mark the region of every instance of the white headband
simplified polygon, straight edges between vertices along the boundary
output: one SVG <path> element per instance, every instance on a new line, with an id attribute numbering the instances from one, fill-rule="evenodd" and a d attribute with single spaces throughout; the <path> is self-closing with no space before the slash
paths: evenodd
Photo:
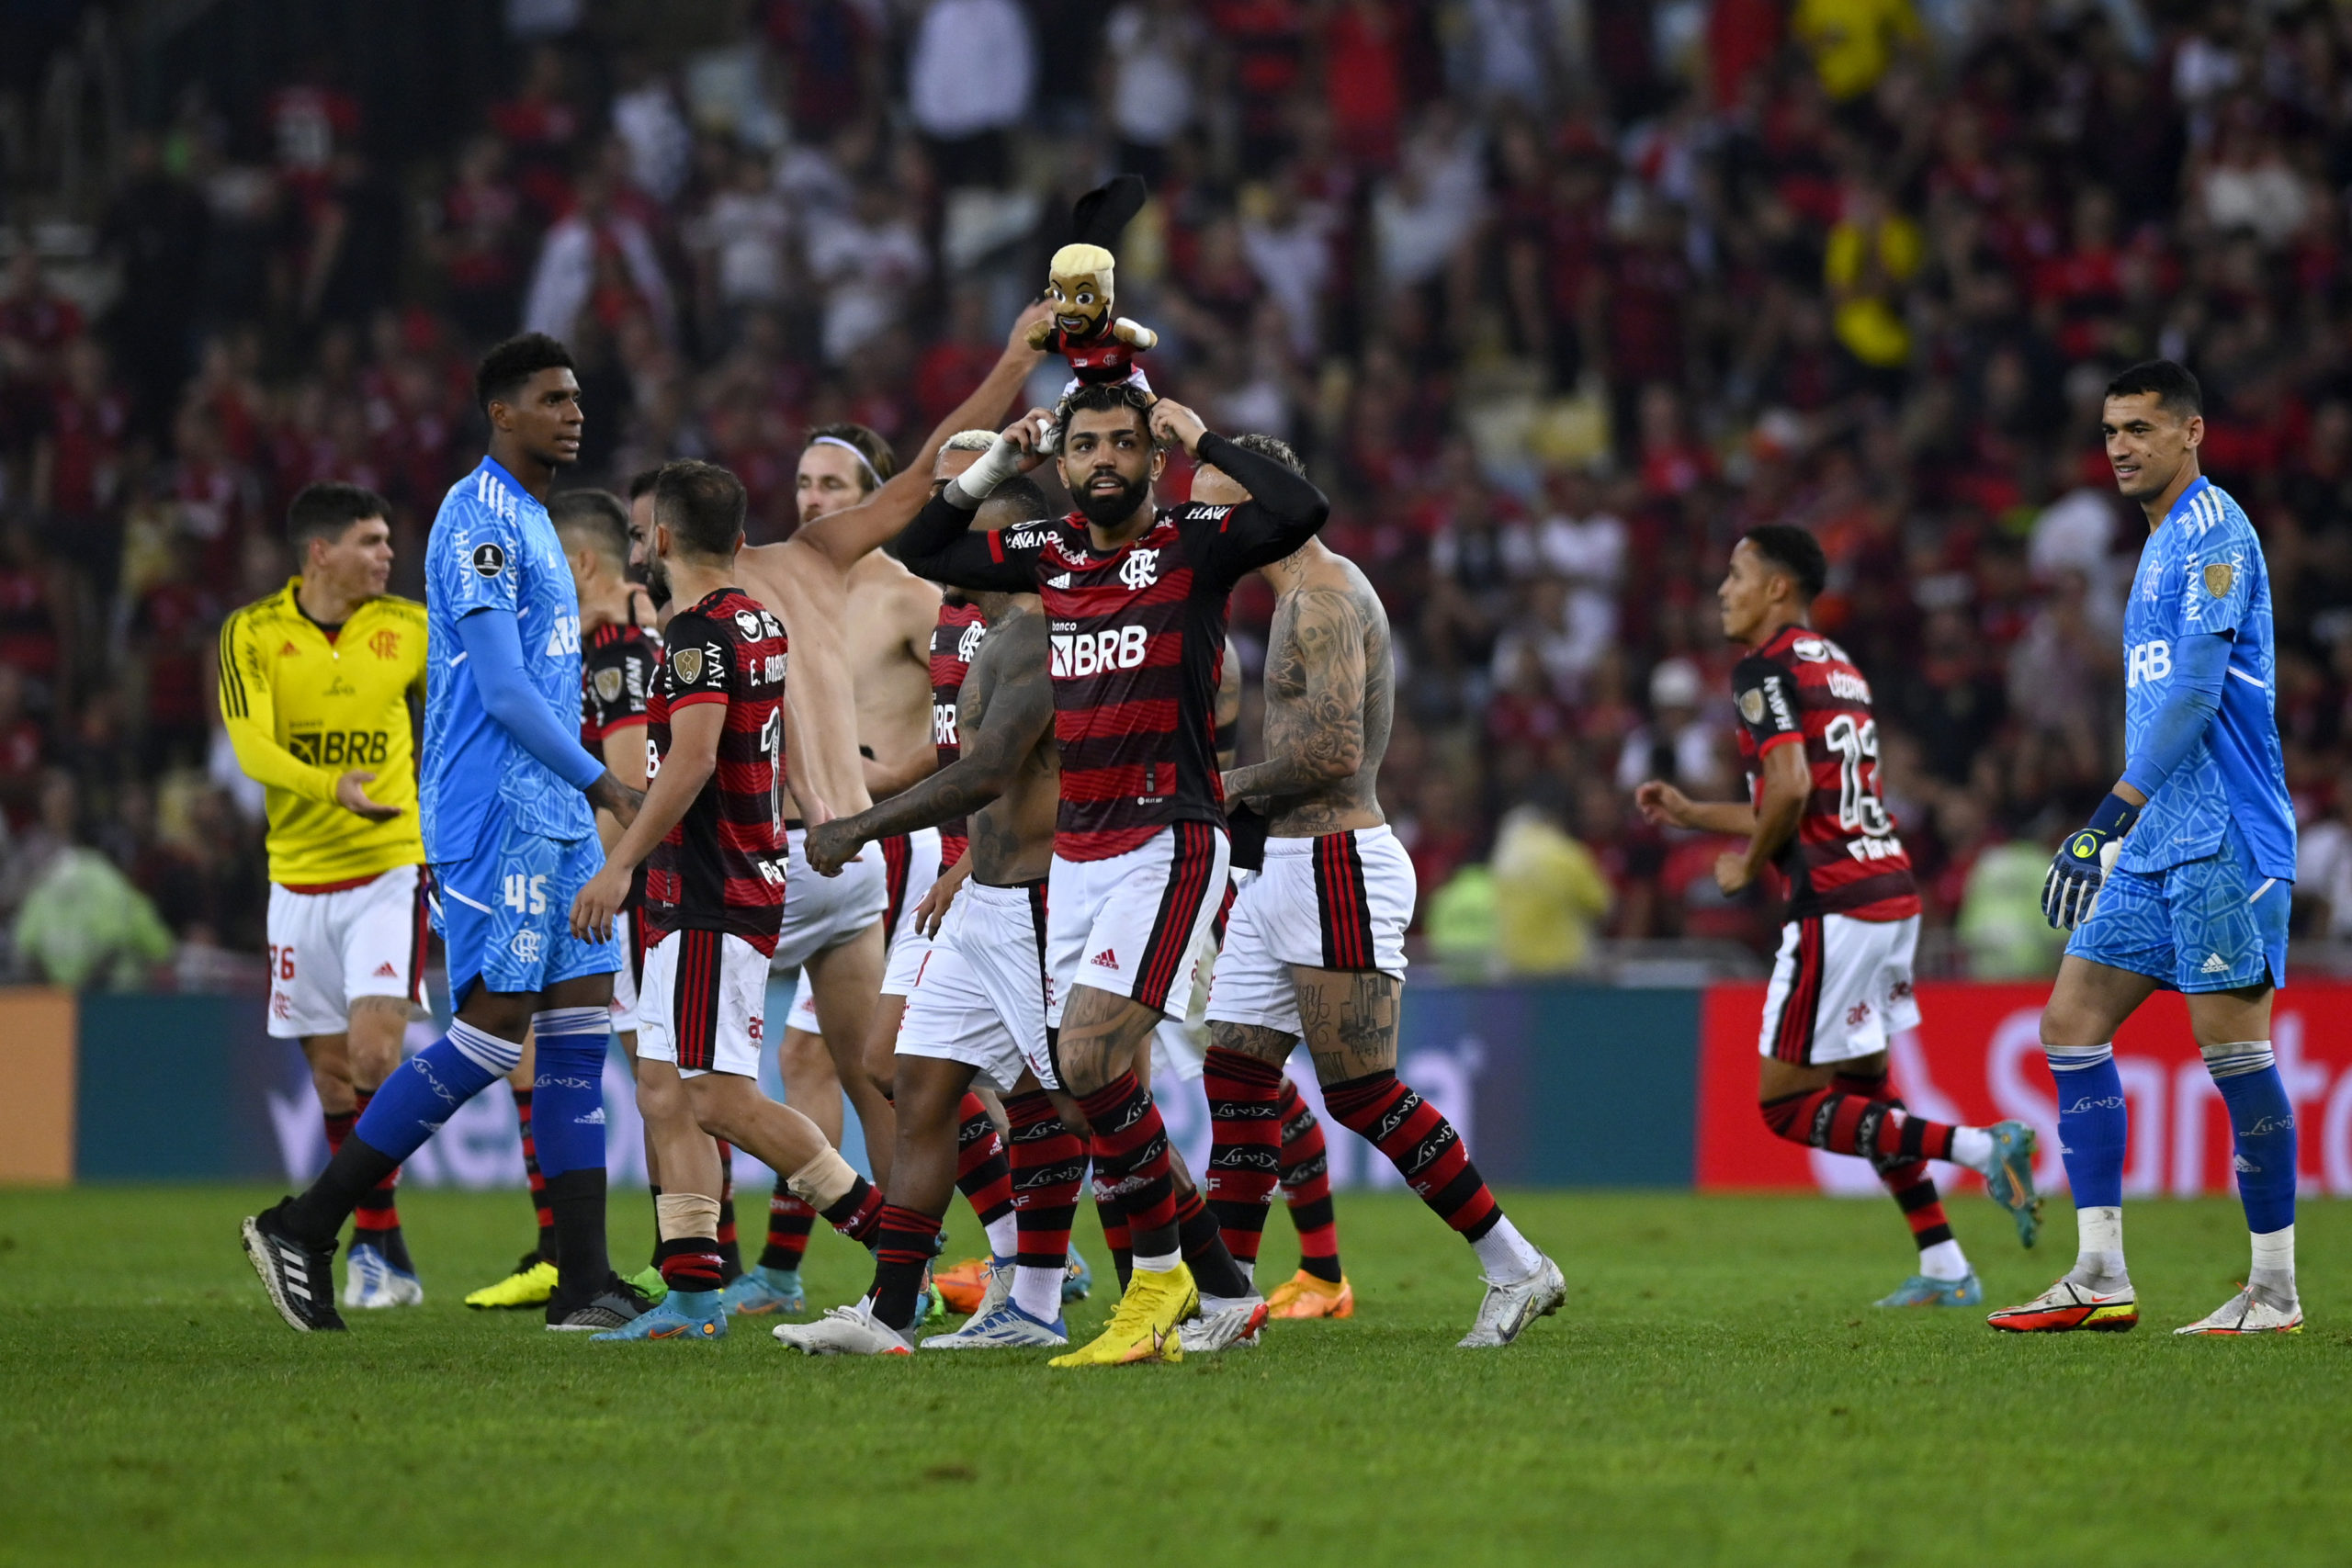
<path id="1" fill-rule="evenodd" d="M 862 450 L 847 440 L 831 435 L 819 435 L 812 438 L 811 445 L 830 445 L 851 452 L 866 472 L 877 489 L 884 482 L 871 461 Z"/>

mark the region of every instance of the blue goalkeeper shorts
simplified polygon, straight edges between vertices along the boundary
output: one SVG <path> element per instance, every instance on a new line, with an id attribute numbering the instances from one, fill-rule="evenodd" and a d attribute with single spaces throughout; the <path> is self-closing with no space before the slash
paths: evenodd
<path id="1" fill-rule="evenodd" d="M 2190 994 L 2284 983 L 2291 882 L 2266 877 L 2254 866 L 2242 835 L 2233 822 L 2216 853 L 2150 874 L 2117 869 L 2105 879 L 2091 917 L 2075 931 L 2064 950 L 2072 956 L 2150 976 L 2165 988 Z"/>
<path id="2" fill-rule="evenodd" d="M 617 943 L 576 938 L 569 926 L 573 897 L 605 863 L 601 843 L 593 836 L 569 841 L 543 838 L 502 818 L 487 824 L 480 842 L 492 848 L 466 861 L 435 864 L 435 924 L 445 939 L 451 1006 L 461 1007 L 476 979 L 496 993 L 536 994 L 559 982 L 592 974 L 610 974 L 621 967 Z"/>

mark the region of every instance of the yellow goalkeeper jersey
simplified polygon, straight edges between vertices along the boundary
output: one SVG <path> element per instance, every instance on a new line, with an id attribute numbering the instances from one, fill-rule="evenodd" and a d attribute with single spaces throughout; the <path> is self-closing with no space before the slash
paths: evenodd
<path id="1" fill-rule="evenodd" d="M 239 761 L 245 773 L 266 786 L 271 881 L 312 891 L 353 883 L 424 861 L 408 694 L 424 690 L 427 659 L 426 607 L 413 601 L 388 594 L 366 602 L 332 633 L 306 615 L 297 603 L 298 576 L 281 591 L 232 613 L 221 627 L 220 706 Z M 369 797 L 401 813 L 385 822 L 369 822 L 334 802 L 334 784 L 339 774 L 356 768 L 372 771 Z"/>

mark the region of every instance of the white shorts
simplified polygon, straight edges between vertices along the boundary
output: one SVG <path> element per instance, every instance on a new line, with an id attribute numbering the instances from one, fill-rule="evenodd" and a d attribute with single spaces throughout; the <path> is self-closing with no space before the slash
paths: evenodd
<path id="1" fill-rule="evenodd" d="M 1189 820 L 1165 827 L 1136 850 L 1097 861 L 1071 861 L 1057 853 L 1051 864 L 1047 943 L 1048 1024 L 1058 1029 L 1069 993 L 1081 985 L 1136 999 L 1181 1020 L 1189 1003 L 1189 964 L 1219 913 L 1228 880 L 1229 843 L 1221 827 Z"/>
<path id="2" fill-rule="evenodd" d="M 888 894 L 885 857 L 877 846 L 869 844 L 833 878 L 817 874 L 805 858 L 805 829 L 787 829 L 786 893 L 778 942 L 771 968 L 778 973 L 802 968 L 810 957 L 853 940 L 876 922 L 885 911 Z"/>
<path id="3" fill-rule="evenodd" d="M 396 867 L 361 885 L 331 892 L 301 893 L 273 883 L 266 914 L 271 975 L 266 1032 L 273 1037 L 298 1038 L 346 1032 L 351 1002 L 363 997 L 389 997 L 425 1006 L 424 976 L 429 919 L 422 866 Z"/>
<path id="4" fill-rule="evenodd" d="M 1151 1039 L 1152 1081 L 1194 1082 L 1204 1077 L 1209 1038 L 1206 1013 L 1213 976 L 1220 959 L 1216 928 L 1204 934 L 1195 950 L 1188 976 L 1182 986 L 1187 998 L 1183 1016 L 1167 1018 L 1155 1027 Z"/>
<path id="5" fill-rule="evenodd" d="M 692 929 L 665 935 L 645 954 L 639 1009 L 639 1059 L 674 1062 L 683 1078 L 713 1071 L 756 1078 L 759 1073 L 769 960 L 742 936 Z"/>
<path id="6" fill-rule="evenodd" d="M 1758 1054 L 1797 1065 L 1824 1065 L 1864 1057 L 1887 1049 L 1890 1034 L 1918 1026 L 1921 1017 L 1913 988 L 1913 962 L 1920 922 L 1917 916 L 1892 921 L 1867 921 L 1835 913 L 1786 922 L 1764 1006 Z"/>
<path id="7" fill-rule="evenodd" d="M 999 1095 L 1012 1093 L 1025 1066 L 1046 1088 L 1058 1088 L 1045 1021 L 1044 920 L 1045 886 L 996 886 L 967 881 L 938 941 L 930 947 L 906 1004 L 895 1046 L 897 1054 L 952 1060 L 971 1065 Z"/>
<path id="8" fill-rule="evenodd" d="M 935 883 L 939 874 L 939 836 L 937 829 L 927 829 L 870 844 L 865 853 L 882 852 L 886 898 L 882 919 L 888 949 L 880 996 L 910 996 L 924 958 L 932 948 L 932 940 L 916 932 L 910 916 Z M 786 1027 L 821 1036 L 822 1026 L 805 969 L 796 980 Z"/>
<path id="9" fill-rule="evenodd" d="M 1418 887 L 1413 864 L 1390 828 L 1383 826 L 1305 839 L 1271 838 L 1263 868 L 1238 895 L 1216 967 L 1206 1015 L 1212 1020 L 1303 1034 L 1292 967 L 1363 972 L 1375 970 L 1401 980 L 1407 968 L 1403 937 L 1414 913 Z"/>
<path id="10" fill-rule="evenodd" d="M 615 1032 L 633 1032 L 638 1029 L 639 1002 L 644 959 L 638 940 L 635 919 L 630 911 L 621 910 L 615 916 L 614 935 L 623 962 L 612 977 L 613 995 L 610 1003 L 611 1027 Z"/>

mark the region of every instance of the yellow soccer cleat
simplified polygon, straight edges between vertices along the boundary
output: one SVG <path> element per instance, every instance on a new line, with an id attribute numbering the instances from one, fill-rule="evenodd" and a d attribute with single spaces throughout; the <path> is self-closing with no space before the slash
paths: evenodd
<path id="1" fill-rule="evenodd" d="M 476 1291 L 464 1297 L 464 1304 L 474 1309 L 521 1309 L 546 1305 L 560 1279 L 556 1265 L 535 1252 L 525 1255 L 510 1276 L 497 1283 Z"/>
<path id="2" fill-rule="evenodd" d="M 1344 1277 L 1335 1284 L 1301 1269 L 1290 1280 L 1281 1284 L 1267 1299 L 1272 1320 L 1344 1319 L 1352 1317 L 1355 1305 L 1352 1286 Z"/>
<path id="3" fill-rule="evenodd" d="M 1183 1353 L 1177 1331 L 1178 1325 L 1198 1311 L 1199 1298 L 1190 1269 L 1180 1260 L 1171 1271 L 1136 1270 L 1108 1325 L 1093 1341 L 1047 1363 L 1056 1368 L 1116 1365 L 1145 1361 L 1181 1362 Z"/>

